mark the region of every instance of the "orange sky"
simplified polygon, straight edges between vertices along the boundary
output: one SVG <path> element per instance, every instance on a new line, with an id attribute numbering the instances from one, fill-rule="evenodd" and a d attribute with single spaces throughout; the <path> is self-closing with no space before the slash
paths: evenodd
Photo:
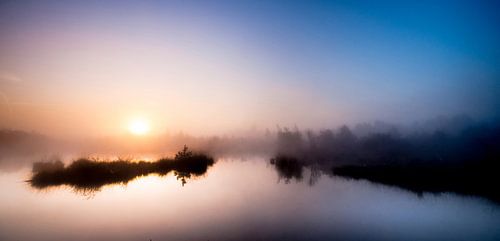
<path id="1" fill-rule="evenodd" d="M 485 17 L 465 18 L 461 17 L 452 23 L 472 18 L 468 25 L 449 27 L 439 16 L 448 16 L 452 20 L 469 8 L 445 9 L 435 8 L 425 12 L 432 21 L 422 18 L 412 27 L 413 8 L 402 8 L 394 12 L 378 9 L 356 9 L 340 4 L 329 6 L 312 5 L 288 7 L 273 3 L 259 5 L 229 4 L 186 4 L 165 2 L 117 3 L 92 2 L 88 3 L 49 1 L 42 3 L 36 2 L 10 2 L 0 6 L 0 39 L 0 128 L 19 129 L 60 136 L 102 136 L 123 134 L 133 118 L 148 119 L 152 133 L 184 131 L 195 134 L 225 134 L 253 128 L 274 129 L 276 125 L 306 128 L 326 128 L 354 122 L 380 120 L 395 122 L 420 120 L 441 115 L 467 114 L 476 117 L 491 117 L 498 113 L 498 70 L 495 56 L 498 28 Z M 470 46 L 459 45 L 465 37 Z"/>

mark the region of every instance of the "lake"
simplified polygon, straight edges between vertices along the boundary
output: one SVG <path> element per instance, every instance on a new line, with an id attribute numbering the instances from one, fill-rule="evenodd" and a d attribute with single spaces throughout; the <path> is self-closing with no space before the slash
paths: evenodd
<path id="1" fill-rule="evenodd" d="M 33 188 L 25 180 L 30 179 L 31 167 L 27 166 L 21 169 L 0 171 L 0 240 L 195 240 L 500 240 L 500 204 L 478 197 L 463 196 L 450 193 L 419 195 L 399 188 L 363 181 L 325 175 L 310 179 L 310 171 L 305 169 L 302 180 L 281 178 L 268 158 L 218 159 L 204 176 L 188 179 L 184 186 L 172 173 L 165 176 L 151 175 L 135 179 L 125 185 L 107 185 L 94 192 L 76 191 L 67 186 L 53 187 L 41 190 Z"/>

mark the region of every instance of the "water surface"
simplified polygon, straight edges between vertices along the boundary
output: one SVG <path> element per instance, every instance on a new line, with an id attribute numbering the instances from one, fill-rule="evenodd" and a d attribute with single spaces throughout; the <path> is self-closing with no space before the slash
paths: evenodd
<path id="1" fill-rule="evenodd" d="M 87 193 L 78 192 L 69 187 L 57 187 L 40 190 L 35 189 L 25 182 L 30 176 L 30 169 L 26 168 L 16 171 L 0 172 L 0 240 L 312 240 L 500 240 L 500 206 L 486 199 L 456 195 L 451 193 L 418 195 L 401 189 L 373 183 L 323 175 L 312 185 L 308 182 L 309 172 L 305 170 L 303 181 L 281 179 L 273 166 L 269 164 L 266 158 L 255 158 L 245 161 L 228 159 L 220 160 L 203 176 L 189 179 L 184 186 L 172 173 L 166 176 L 151 175 L 133 180 L 126 185 L 106 185 L 97 192 Z"/>

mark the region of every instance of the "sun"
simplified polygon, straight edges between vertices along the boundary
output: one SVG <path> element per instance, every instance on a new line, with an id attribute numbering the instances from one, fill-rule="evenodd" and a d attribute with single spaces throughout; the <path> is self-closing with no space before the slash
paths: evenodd
<path id="1" fill-rule="evenodd" d="M 131 134 L 138 135 L 143 135 L 147 134 L 150 130 L 150 125 L 148 121 L 144 119 L 134 119 L 130 121 L 128 125 L 128 129 Z"/>

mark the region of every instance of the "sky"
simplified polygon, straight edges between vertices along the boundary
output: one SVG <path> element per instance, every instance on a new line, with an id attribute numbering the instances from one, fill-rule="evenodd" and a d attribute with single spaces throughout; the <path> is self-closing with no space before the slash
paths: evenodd
<path id="1" fill-rule="evenodd" d="M 301 128 L 328 128 L 343 124 L 379 120 L 398 123 L 406 123 L 444 115 L 465 114 L 478 119 L 498 118 L 500 109 L 500 26 L 499 3 L 493 1 L 149 1 L 0 1 L 0 128 L 18 129 L 59 136 L 102 136 L 123 134 L 134 120 L 141 119 L 154 133 L 182 131 L 199 135 L 231 133 L 237 131 L 296 125 Z"/>

